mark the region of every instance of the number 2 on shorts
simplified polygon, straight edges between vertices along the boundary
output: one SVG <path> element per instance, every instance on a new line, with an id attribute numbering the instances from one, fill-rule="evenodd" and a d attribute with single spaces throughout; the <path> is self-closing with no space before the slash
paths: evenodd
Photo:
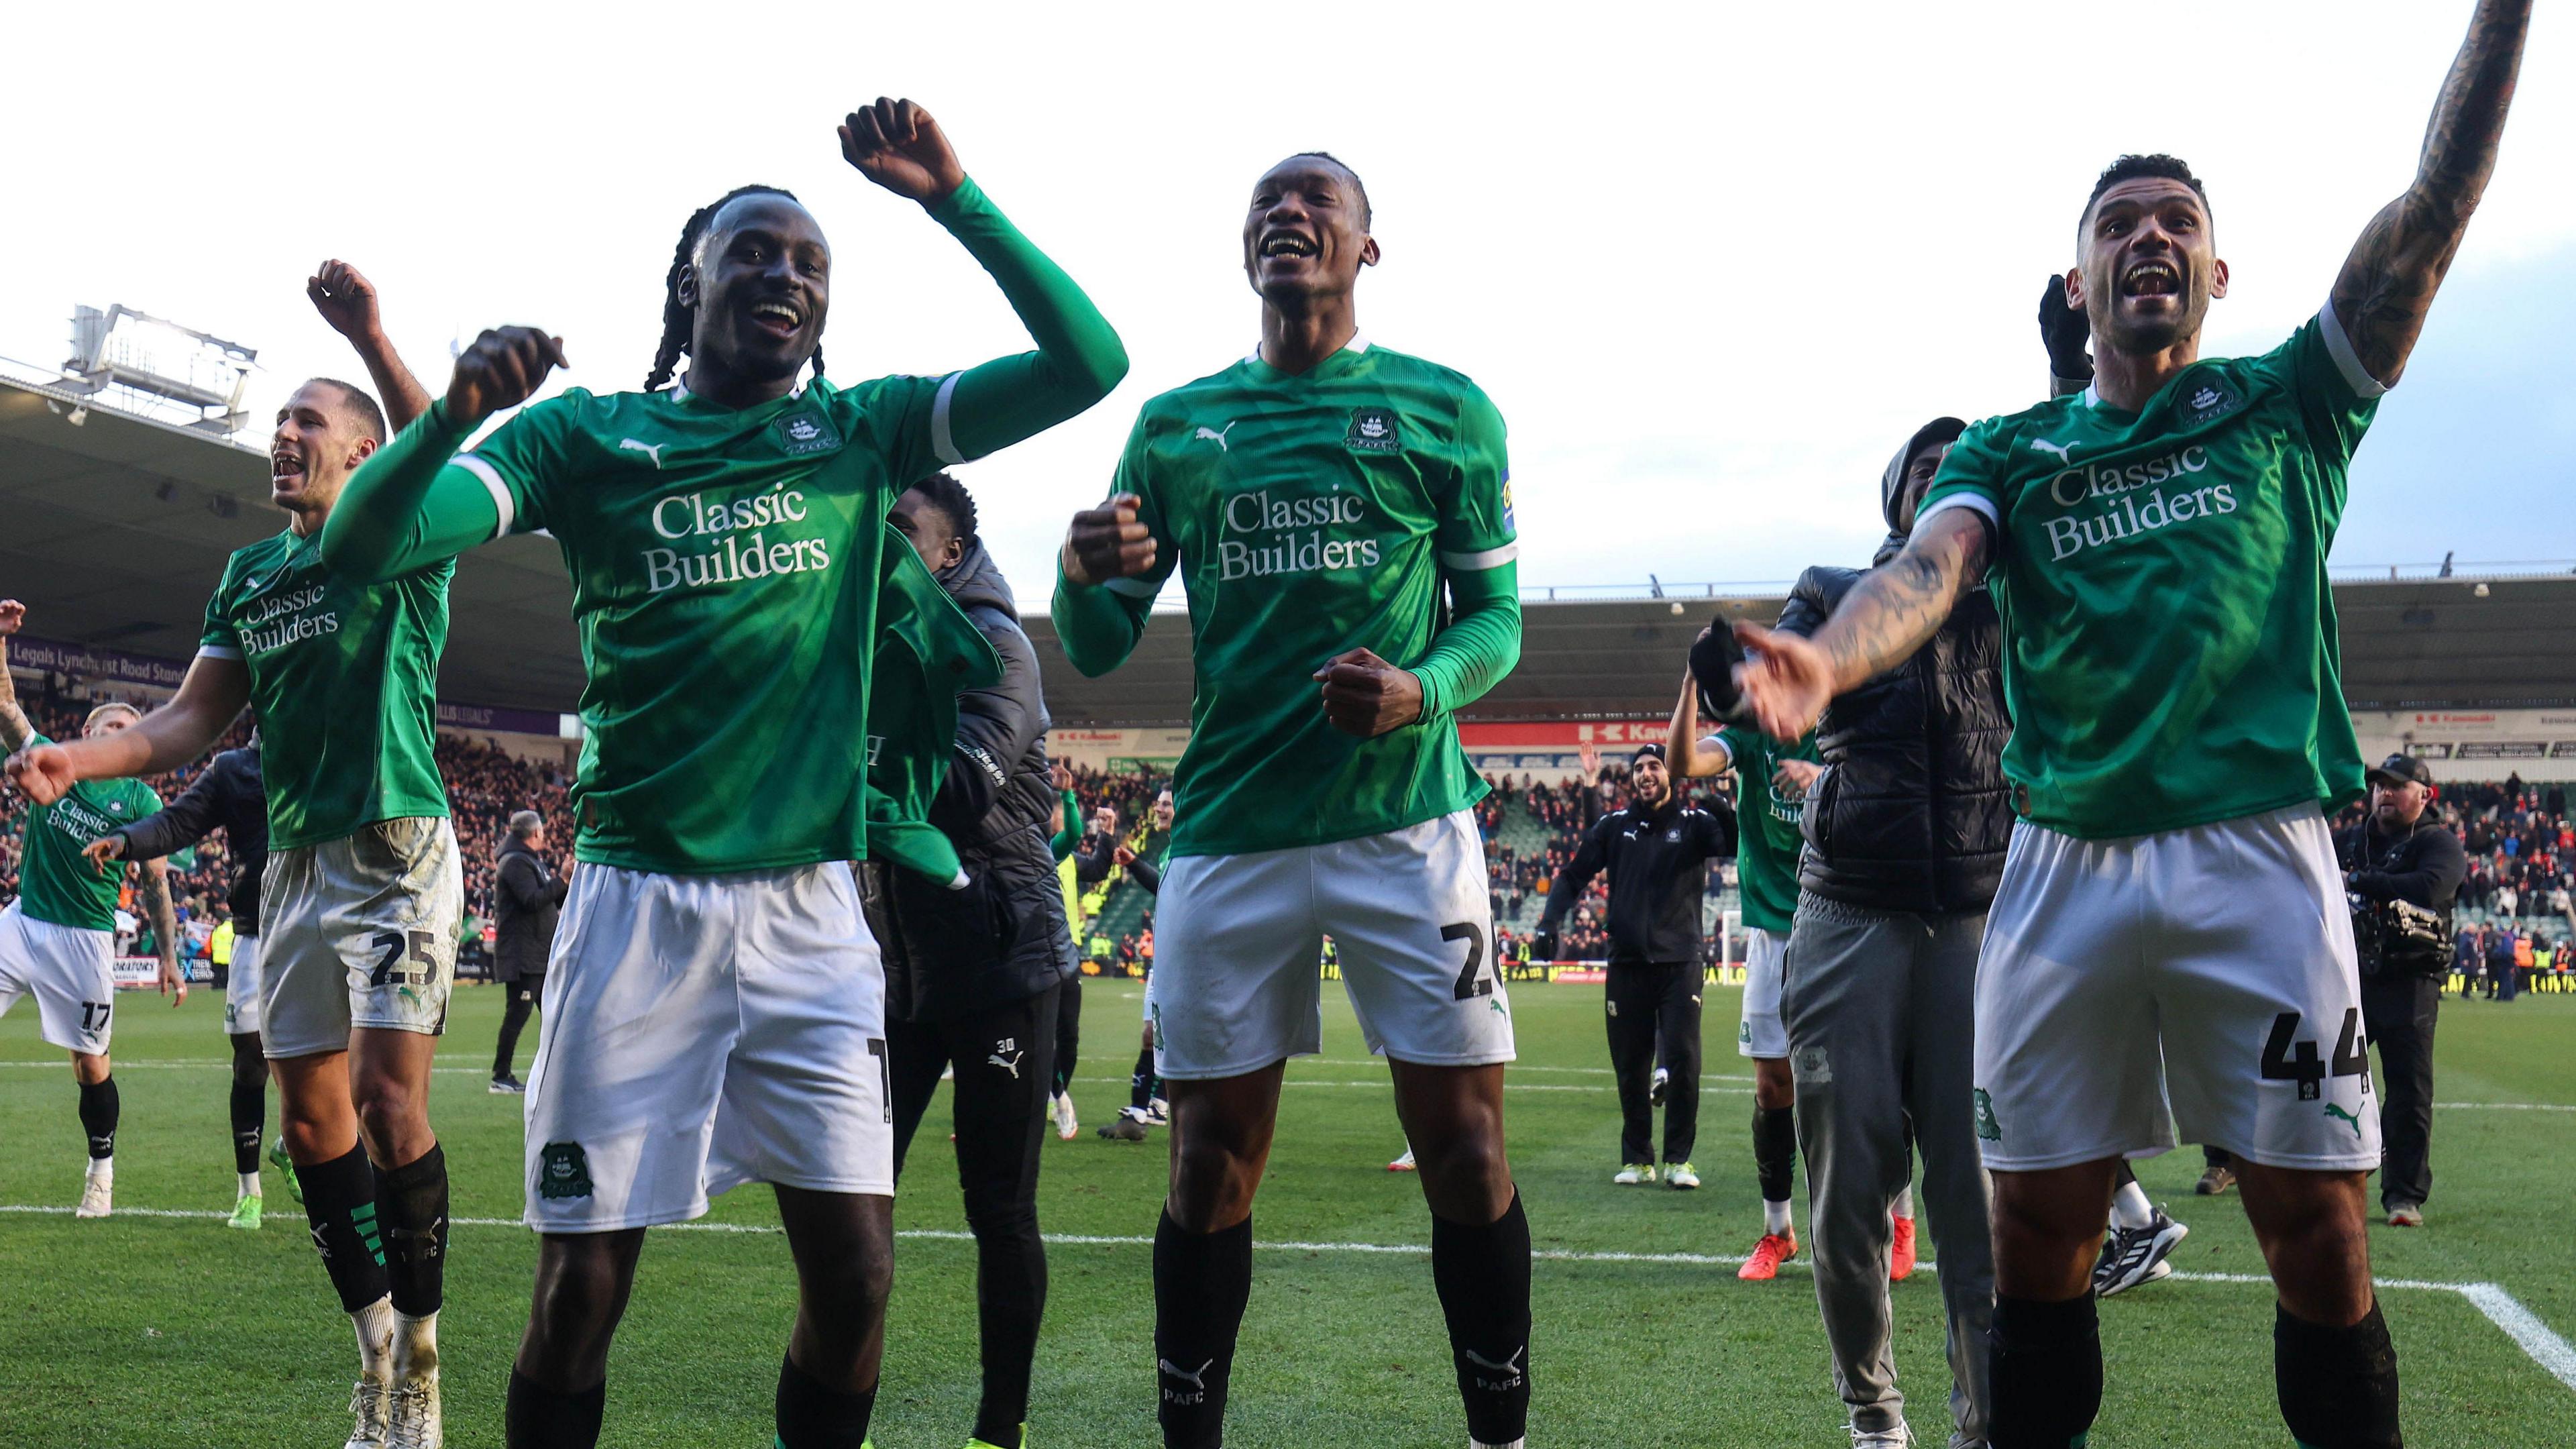
<path id="1" fill-rule="evenodd" d="M 1480 975 L 1486 951 L 1484 932 L 1472 922 L 1460 922 L 1441 927 L 1440 934 L 1443 942 L 1464 939 L 1469 942 L 1466 963 L 1454 987 L 1454 1000 L 1465 1001 L 1481 996 L 1490 996 L 1494 989 L 1492 979 Z"/>

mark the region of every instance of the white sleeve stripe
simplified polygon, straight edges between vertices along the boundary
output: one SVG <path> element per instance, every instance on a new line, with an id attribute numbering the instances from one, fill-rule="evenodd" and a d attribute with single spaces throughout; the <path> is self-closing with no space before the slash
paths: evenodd
<path id="1" fill-rule="evenodd" d="M 1938 513 L 1955 508 L 1964 508 L 1979 514 L 2000 532 L 2001 524 L 1997 508 L 1993 500 L 1981 494 L 1972 492 L 1955 492 L 1933 501 L 1924 507 L 1918 517 L 1915 535 L 1920 535 L 1926 523 Z"/>
<path id="2" fill-rule="evenodd" d="M 961 373 L 952 372 L 943 380 L 936 393 L 930 420 L 933 452 L 945 465 L 960 465 L 966 461 L 957 448 L 953 437 L 951 416 L 954 392 Z"/>
<path id="3" fill-rule="evenodd" d="M 515 506 L 511 493 L 496 470 L 486 461 L 471 453 L 460 453 L 452 461 L 476 475 L 490 493 L 497 511 L 497 523 L 493 537 L 498 538 L 512 533 L 515 520 Z"/>
<path id="4" fill-rule="evenodd" d="M 1160 581 L 1123 576 L 1105 580 L 1101 586 L 1107 590 L 1129 597 L 1150 600 L 1160 594 Z"/>
<path id="5" fill-rule="evenodd" d="M 1478 552 L 1458 552 L 1442 551 L 1439 555 L 1440 564 L 1454 571 L 1466 572 L 1487 570 L 1515 560 L 1519 551 L 1515 542 L 1497 548 Z"/>
<path id="6" fill-rule="evenodd" d="M 2359 358 L 2335 313 L 2330 296 L 2319 314 L 2322 338 L 2327 351 L 2347 385 L 2360 397 L 2366 399 L 2379 397 L 2389 390 L 2388 385 L 2371 376 Z"/>
<path id="7" fill-rule="evenodd" d="M 208 644 L 201 644 L 197 657 L 225 660 L 238 660 L 244 658 L 242 650 L 233 647 Z"/>

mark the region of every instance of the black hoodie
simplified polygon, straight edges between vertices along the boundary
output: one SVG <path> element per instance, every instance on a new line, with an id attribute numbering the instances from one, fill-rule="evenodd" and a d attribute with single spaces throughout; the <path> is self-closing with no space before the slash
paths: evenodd
<path id="1" fill-rule="evenodd" d="M 1802 888 L 1826 899 L 1865 908 L 1925 914 L 1983 912 L 1994 896 L 2014 819 L 1999 760 L 2011 726 L 2002 688 L 2000 620 L 1989 593 L 1982 586 L 1961 596 L 1938 633 L 1907 661 L 1831 702 L 1818 726 L 1817 743 L 1826 770 L 1810 791 L 1803 817 Z M 1780 619 L 1781 629 L 1807 636 L 1820 627 L 1866 570 L 1815 567 L 1802 574 Z M 1952 441 L 1965 429 L 1959 419 L 1941 418 L 1917 431 L 1897 453 L 1883 477 L 1881 500 L 1890 531 L 1872 566 L 1882 566 L 1904 546 L 1898 524 L 1904 500 L 1906 462 L 1925 441 Z"/>
<path id="2" fill-rule="evenodd" d="M 1043 741 L 1049 726 L 1035 651 L 1021 628 L 1010 588 L 979 541 L 969 543 L 961 561 L 936 576 L 1000 656 L 1004 673 L 997 686 L 959 694 L 956 751 L 928 817 L 958 850 L 968 883 L 949 890 L 907 871 L 862 867 L 863 903 L 884 957 L 889 1016 L 906 1021 L 941 1021 L 1007 1006 L 1046 990 L 1073 973 L 1076 962 L 1047 825 L 1060 797 L 1052 787 Z"/>

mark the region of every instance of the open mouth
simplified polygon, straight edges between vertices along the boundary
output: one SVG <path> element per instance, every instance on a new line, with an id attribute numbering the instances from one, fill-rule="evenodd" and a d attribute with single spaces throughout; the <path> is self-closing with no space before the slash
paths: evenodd
<path id="1" fill-rule="evenodd" d="M 2121 294 L 2128 298 L 2180 295 L 2182 287 L 2181 273 L 2172 263 L 2161 260 L 2147 260 L 2134 265 L 2123 274 L 2121 281 Z"/>
<path id="2" fill-rule="evenodd" d="M 780 299 L 765 299 L 752 304 L 749 310 L 753 326 L 781 340 L 792 337 L 801 327 L 804 319 L 800 310 L 790 303 Z"/>
<path id="3" fill-rule="evenodd" d="M 1263 239 L 1259 247 L 1259 255 L 1265 259 L 1284 256 L 1309 257 L 1317 256 L 1319 248 L 1313 240 L 1301 234 L 1282 231 L 1272 233 Z"/>
<path id="4" fill-rule="evenodd" d="M 305 462 L 300 456 L 289 453 L 272 453 L 272 488 L 289 486 L 300 483 L 306 472 Z"/>

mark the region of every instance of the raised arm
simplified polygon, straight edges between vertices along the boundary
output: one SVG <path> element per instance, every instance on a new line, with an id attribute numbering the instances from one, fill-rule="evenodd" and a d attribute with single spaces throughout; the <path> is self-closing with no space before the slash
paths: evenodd
<path id="1" fill-rule="evenodd" d="M 1765 733 L 1792 742 L 1811 729 L 1829 701 L 1908 658 L 1937 632 L 1960 595 L 1983 577 L 1990 547 L 1990 525 L 1972 509 L 1954 506 L 1930 513 L 1918 526 L 1905 548 L 1885 566 L 1871 570 L 1848 592 L 1830 619 L 1808 639 L 1739 621 L 1734 631 L 1749 653 L 1736 672 L 1741 691 Z"/>
<path id="2" fill-rule="evenodd" d="M 2332 309 L 2362 368 L 2378 383 L 2392 386 L 2401 376 L 2435 294 L 2452 261 L 2493 170 L 2520 63 L 2532 7 L 2529 0 L 2479 0 L 2464 43 L 2437 97 L 2412 185 L 2369 221 L 2347 260 L 2330 293 Z"/>
<path id="3" fill-rule="evenodd" d="M 79 780 L 143 776 L 174 769 L 203 755 L 249 702 L 249 674 L 240 658 L 199 654 L 172 699 L 128 729 L 19 751 L 8 758 L 5 768 L 9 778 L 39 804 L 56 802 Z"/>
<path id="4" fill-rule="evenodd" d="M 367 460 L 347 482 L 321 530 L 321 549 L 326 563 L 337 573 L 372 582 L 400 577 L 492 539 L 500 526 L 499 502 L 484 477 L 450 460 L 488 416 L 526 400 L 552 369 L 565 364 L 561 339 L 529 327 L 486 330 L 458 357 L 449 391 Z"/>
<path id="5" fill-rule="evenodd" d="M 308 280 L 306 294 L 324 320 L 352 344 L 384 404 L 390 425 L 399 432 L 429 409 L 430 397 L 399 357 L 383 330 L 377 295 L 373 285 L 351 265 L 334 258 L 323 262 Z"/>
<path id="6" fill-rule="evenodd" d="M 1680 695 L 1668 730 L 1666 749 L 1668 768 L 1676 778 L 1685 779 L 1714 777 L 1728 772 L 1733 766 L 1732 752 L 1720 735 L 1711 735 L 1705 741 L 1700 737 L 1697 705 L 1698 685 L 1695 677 L 1686 670 Z M 1702 751 L 1700 744 L 1714 743 L 1715 750 Z"/>
<path id="7" fill-rule="evenodd" d="M 848 115 L 838 131 L 843 157 L 876 185 L 919 203 L 958 239 L 995 280 L 1037 344 L 1037 351 L 994 360 L 959 374 L 941 397 L 933 428 L 941 461 L 954 464 L 992 453 L 1062 422 L 1102 399 L 1124 377 L 1129 363 L 1120 338 L 1077 285 L 1022 235 L 967 175 L 936 121 L 914 101 L 883 98 Z"/>
<path id="8" fill-rule="evenodd" d="M 34 733 L 33 725 L 18 703 L 7 661 L 7 640 L 23 626 L 25 606 L 16 599 L 0 599 L 0 750 L 13 753 L 24 747 Z"/>

